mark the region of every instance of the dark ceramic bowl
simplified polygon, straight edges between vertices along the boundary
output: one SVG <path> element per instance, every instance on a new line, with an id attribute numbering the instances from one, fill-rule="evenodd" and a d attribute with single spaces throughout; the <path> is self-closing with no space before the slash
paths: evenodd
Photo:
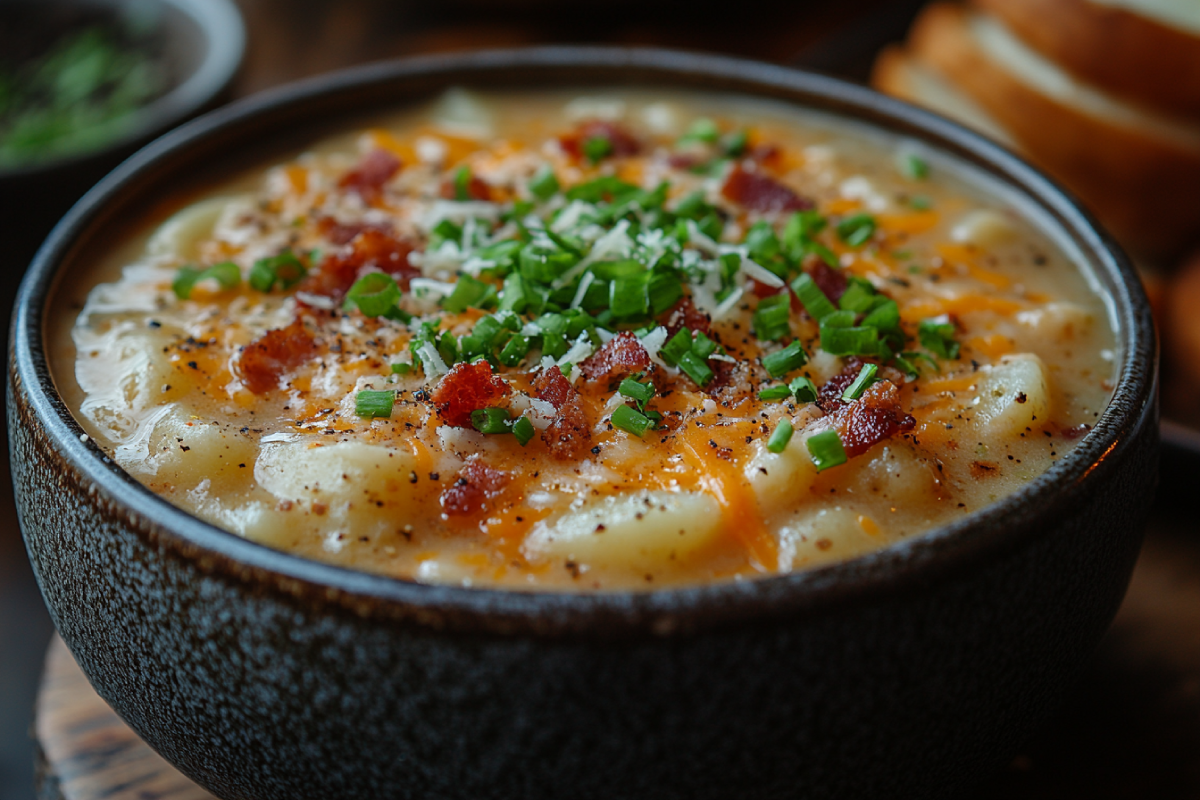
<path id="1" fill-rule="evenodd" d="M 1008 756 L 1049 711 L 1111 620 L 1126 588 L 1155 483 L 1157 458 L 1156 345 L 1146 301 L 1127 259 L 1063 191 L 1012 155 L 955 125 L 860 87 L 794 70 L 724 58 L 647 50 L 564 48 L 469 54 L 383 64 L 324 77 L 237 104 L 180 129 L 145 149 L 84 198 L 44 246 L 22 287 L 14 327 L 9 395 L 13 471 L 27 548 L 58 629 L 97 690 L 147 742 L 196 781 L 222 798 L 634 798 L 913 797 L 951 792 Z M 266 159 L 295 130 L 428 98 L 448 86 L 535 87 L 591 84 L 700 88 L 775 98 L 857 119 L 951 152 L 1027 198 L 1045 228 L 1061 233 L 1111 296 L 1119 340 L 1119 380 L 1112 403 L 1076 449 L 1019 492 L 957 523 L 864 557 L 790 576 L 649 593 L 539 594 L 422 585 L 312 562 L 258 545 L 199 521 L 143 488 L 86 440 L 56 391 L 43 333 L 49 314 L 74 314 L 61 299 L 86 264 L 89 246 L 241 150 Z"/>
<path id="2" fill-rule="evenodd" d="M 0 0 L 0 6 L 34 6 L 49 16 L 60 6 L 68 11 L 76 7 L 120 8 L 134 5 L 142 16 L 148 16 L 165 41 L 166 56 L 176 80 L 174 86 L 159 98 L 131 113 L 121 131 L 99 147 L 25 165 L 0 167 L 0 194 L 6 208 L 4 253 L 0 255 L 0 302 L 7 308 L 29 259 L 54 224 L 91 186 L 147 142 L 198 113 L 212 108 L 227 90 L 243 59 L 246 32 L 236 4 L 229 0 Z"/>

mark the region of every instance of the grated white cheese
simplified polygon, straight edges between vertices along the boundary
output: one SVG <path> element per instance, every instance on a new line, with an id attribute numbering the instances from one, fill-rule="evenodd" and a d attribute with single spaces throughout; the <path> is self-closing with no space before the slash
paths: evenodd
<path id="1" fill-rule="evenodd" d="M 428 378 L 431 380 L 449 372 L 446 364 L 432 343 L 427 341 L 421 344 L 417 351 L 417 355 L 422 359 L 423 366 Z"/>
<path id="2" fill-rule="evenodd" d="M 726 298 L 717 305 L 712 314 L 713 321 L 718 321 L 724 318 L 739 303 L 743 296 L 745 291 L 743 287 L 735 287 Z"/>
<path id="3" fill-rule="evenodd" d="M 581 333 L 570 349 L 557 361 L 557 365 L 561 367 L 567 364 L 576 364 L 591 356 L 595 349 L 594 345 L 591 342 L 587 332 Z"/>
<path id="4" fill-rule="evenodd" d="M 781 288 L 785 285 L 784 281 L 776 275 L 747 257 L 743 256 L 741 261 L 740 270 L 744 275 L 770 287 Z"/>

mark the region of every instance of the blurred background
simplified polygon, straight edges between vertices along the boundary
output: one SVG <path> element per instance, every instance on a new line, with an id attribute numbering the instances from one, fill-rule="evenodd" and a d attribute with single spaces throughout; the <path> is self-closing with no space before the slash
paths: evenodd
<path id="1" fill-rule="evenodd" d="M 711 51 L 819 70 L 862 82 L 949 115 L 1011 147 L 1067 184 L 1108 224 L 1140 264 L 1166 336 L 1168 434 L 1163 490 L 1129 597 L 1098 656 L 1064 711 L 1008 769 L 971 795 L 985 798 L 1200 798 L 1200 537 L 1187 492 L 1200 478 L 1200 368 L 1200 258 L 1188 256 L 1200 236 L 1200 0 L 972 0 L 964 5 L 905 0 L 748 0 L 738 4 L 648 0 L 611 0 L 603 4 L 558 4 L 540 0 L 173 0 L 0 0 L 0 308 L 9 309 L 21 274 L 51 227 L 80 195 L 141 144 L 202 111 L 288 81 L 359 63 L 430 52 L 548 43 L 651 45 Z M 0 495 L 0 800 L 35 797 L 29 730 L 42 660 L 52 629 L 30 572 L 16 522 L 5 458 Z"/>

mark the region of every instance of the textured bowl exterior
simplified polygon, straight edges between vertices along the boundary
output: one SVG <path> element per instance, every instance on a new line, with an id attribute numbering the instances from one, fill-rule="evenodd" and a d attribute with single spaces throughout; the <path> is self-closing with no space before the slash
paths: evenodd
<path id="1" fill-rule="evenodd" d="M 1006 153 L 955 126 L 848 84 L 766 65 L 657 51 L 541 49 L 403 62 L 325 79 L 207 118 L 154 145 L 83 200 L 43 249 L 22 289 L 14 322 L 8 393 L 12 468 L 26 545 L 57 628 L 99 693 L 160 753 L 208 790 L 227 800 L 330 800 L 334 798 L 720 798 L 937 796 L 953 790 L 1007 756 L 1052 708 L 1117 611 L 1137 554 L 1157 472 L 1156 346 L 1144 297 L 1122 255 L 1062 191 Z M 520 86 L 524 83 L 626 82 L 707 87 L 781 97 L 873 121 L 968 157 L 1028 192 L 1071 234 L 1114 299 L 1124 361 L 1114 403 L 1075 451 L 1020 492 L 958 523 L 863 558 L 792 576 L 642 594 L 538 594 L 426 586 L 341 569 L 269 550 L 207 525 L 153 496 L 86 442 L 54 389 L 41 337 L 44 311 L 85 238 L 132 197 L 151 191 L 204 156 L 287 125 L 294 116 L 404 100 L 459 83 Z"/>

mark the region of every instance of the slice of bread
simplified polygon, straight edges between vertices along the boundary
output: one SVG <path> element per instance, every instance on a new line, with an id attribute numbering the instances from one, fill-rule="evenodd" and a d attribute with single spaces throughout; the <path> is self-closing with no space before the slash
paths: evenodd
<path id="1" fill-rule="evenodd" d="M 1149 257 L 1168 257 L 1180 251 L 1200 233 L 1200 127 L 1142 110 L 1078 80 L 1029 47 L 994 17 L 946 4 L 933 4 L 923 11 L 909 34 L 909 52 L 916 61 L 964 94 L 1015 141 L 1026 155 L 1076 191 L 1126 245 Z"/>
<path id="2" fill-rule="evenodd" d="M 976 6 L 994 15 L 1029 45 L 1066 70 L 1092 84 L 1136 104 L 1172 115 L 1200 119 L 1200 0 L 972 0 Z"/>
<path id="3" fill-rule="evenodd" d="M 883 92 L 922 106 L 959 122 L 1013 149 L 1018 149 L 1010 134 L 972 99 L 935 71 L 914 60 L 900 46 L 890 46 L 880 53 L 875 62 L 870 80 L 872 85 Z"/>

